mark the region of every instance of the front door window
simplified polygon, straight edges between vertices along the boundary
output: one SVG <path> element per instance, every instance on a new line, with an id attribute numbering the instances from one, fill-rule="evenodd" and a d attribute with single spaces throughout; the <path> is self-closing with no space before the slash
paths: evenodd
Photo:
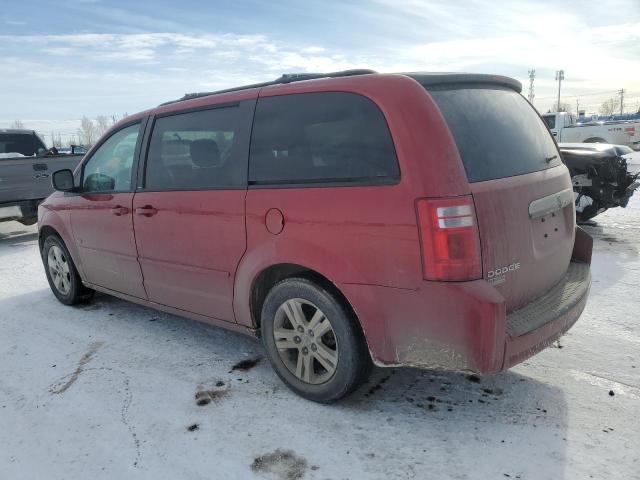
<path id="1" fill-rule="evenodd" d="M 131 191 L 133 158 L 141 124 L 136 124 L 124 128 L 114 134 L 101 145 L 84 167 L 82 187 L 84 193 L 99 192 L 122 192 Z"/>

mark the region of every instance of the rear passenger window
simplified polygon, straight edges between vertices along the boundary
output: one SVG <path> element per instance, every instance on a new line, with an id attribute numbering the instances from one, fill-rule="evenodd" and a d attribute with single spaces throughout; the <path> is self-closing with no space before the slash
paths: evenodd
<path id="1" fill-rule="evenodd" d="M 240 119 L 238 106 L 227 107 L 176 114 L 156 119 L 151 137 L 147 158 L 145 177 L 145 188 L 152 191 L 163 190 L 194 190 L 246 186 L 246 156 L 243 164 L 234 154 L 237 149 L 237 126 Z"/>
<path id="2" fill-rule="evenodd" d="M 257 103 L 250 151 L 249 180 L 251 184 L 340 183 L 362 183 L 366 184 L 395 183 L 400 176 L 394 147 L 387 124 L 380 110 L 372 101 L 360 95 L 336 92 L 296 94 L 262 98 Z"/>

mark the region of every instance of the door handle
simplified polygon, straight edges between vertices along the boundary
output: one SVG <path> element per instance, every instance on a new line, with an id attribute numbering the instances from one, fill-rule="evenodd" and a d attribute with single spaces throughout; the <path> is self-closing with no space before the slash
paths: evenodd
<path id="1" fill-rule="evenodd" d="M 112 214 L 116 215 L 117 216 L 125 215 L 129 213 L 129 209 L 118 205 L 110 209 Z"/>
<path id="2" fill-rule="evenodd" d="M 154 215 L 158 212 L 155 208 L 149 205 L 145 205 L 144 207 L 140 207 L 135 209 L 135 213 L 139 215 L 144 215 L 142 216 L 150 217 Z"/>

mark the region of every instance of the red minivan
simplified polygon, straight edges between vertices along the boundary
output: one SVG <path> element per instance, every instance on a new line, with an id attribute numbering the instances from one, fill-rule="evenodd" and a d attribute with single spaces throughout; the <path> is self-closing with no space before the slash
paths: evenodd
<path id="1" fill-rule="evenodd" d="M 487 373 L 502 371 L 540 351 L 569 329 L 584 309 L 590 285 L 591 237 L 576 226 L 571 179 L 551 134 L 538 114 L 521 94 L 521 83 L 507 77 L 472 74 L 378 74 L 367 70 L 322 74 L 286 75 L 275 81 L 221 92 L 194 94 L 129 117 L 114 126 L 87 155 L 74 173 L 66 169 L 53 174 L 55 192 L 39 207 L 39 240 L 47 278 L 56 297 L 66 305 L 87 300 L 95 290 L 179 315 L 262 337 L 268 358 L 282 381 L 299 394 L 314 401 L 331 402 L 353 391 L 367 376 L 372 364 Z"/>

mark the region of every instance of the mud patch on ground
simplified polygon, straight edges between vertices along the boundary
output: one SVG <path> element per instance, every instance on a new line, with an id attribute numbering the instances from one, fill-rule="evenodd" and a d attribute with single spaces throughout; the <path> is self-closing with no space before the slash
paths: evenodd
<path id="1" fill-rule="evenodd" d="M 392 375 L 390 374 L 380 379 L 378 382 L 371 386 L 371 388 L 363 396 L 368 397 L 374 394 L 383 387 L 384 383 L 385 383 L 390 379 Z"/>
<path id="2" fill-rule="evenodd" d="M 473 383 L 480 383 L 481 381 L 480 377 L 474 374 L 469 374 L 471 375 L 467 375 L 466 378 L 467 380 Z"/>
<path id="3" fill-rule="evenodd" d="M 252 471 L 268 478 L 275 478 L 281 480 L 298 480 L 304 477 L 308 468 L 308 462 L 291 450 L 282 450 L 278 449 L 273 452 L 265 454 L 255 458 L 251 466 Z"/>
<path id="4" fill-rule="evenodd" d="M 616 243 L 620 240 L 618 238 L 611 236 L 603 236 L 599 238 L 604 241 L 606 241 L 612 243 Z"/>
<path id="5" fill-rule="evenodd" d="M 253 358 L 247 359 L 237 362 L 231 369 L 231 372 L 236 371 L 248 371 L 256 366 L 262 361 L 263 357 L 257 357 Z"/>
<path id="6" fill-rule="evenodd" d="M 50 389 L 50 393 L 57 394 L 61 394 L 68 390 L 77 380 L 80 375 L 84 370 L 85 367 L 90 361 L 99 348 L 105 343 L 103 342 L 92 342 L 87 350 L 83 355 L 79 361 L 76 370 L 68 376 L 68 380 L 61 385 L 57 386 L 53 385 Z"/>
<path id="7" fill-rule="evenodd" d="M 95 311 L 102 310 L 104 306 L 101 302 L 95 300 L 89 303 L 80 303 L 72 306 L 72 308 L 79 310 L 88 311 Z"/>
<path id="8" fill-rule="evenodd" d="M 229 388 L 223 381 L 214 381 L 207 384 L 200 384 L 197 389 L 195 396 L 196 405 L 201 406 L 205 406 L 213 402 L 215 403 L 231 394 Z"/>

